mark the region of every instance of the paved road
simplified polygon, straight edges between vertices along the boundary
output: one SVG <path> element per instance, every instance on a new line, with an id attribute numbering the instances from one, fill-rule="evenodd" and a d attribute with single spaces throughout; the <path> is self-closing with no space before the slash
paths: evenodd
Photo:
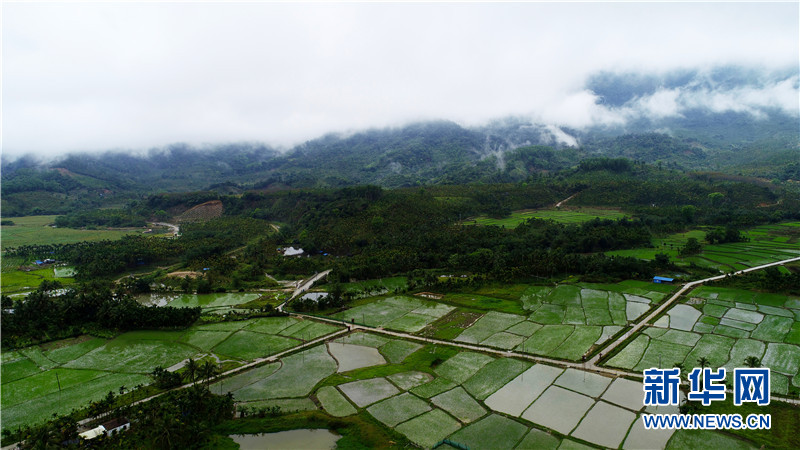
<path id="1" fill-rule="evenodd" d="M 154 222 L 153 224 L 155 225 L 167 227 L 171 229 L 173 233 L 173 236 L 178 236 L 180 235 L 179 226 L 173 224 L 162 222 Z"/>
<path id="2" fill-rule="evenodd" d="M 315 283 L 330 273 L 331 269 L 318 273 L 310 278 L 302 282 L 295 290 L 289 300 L 288 300 L 277 307 L 278 311 L 283 312 L 283 308 L 288 302 L 302 294 L 310 289 L 313 285 Z"/>

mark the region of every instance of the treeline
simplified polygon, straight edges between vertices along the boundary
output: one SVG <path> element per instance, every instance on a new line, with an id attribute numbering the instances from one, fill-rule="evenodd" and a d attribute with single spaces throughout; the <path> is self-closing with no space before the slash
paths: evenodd
<path id="1" fill-rule="evenodd" d="M 37 290 L 29 294 L 23 299 L 14 300 L 7 296 L 2 296 L 2 321 L 3 337 L 2 344 L 4 348 L 14 348 L 28 345 L 32 343 L 64 338 L 95 331 L 99 329 L 124 331 L 139 329 L 180 328 L 189 326 L 199 318 L 202 308 L 149 307 L 141 305 L 132 298 L 119 292 L 114 292 L 107 286 L 95 284 L 66 289 L 65 292 L 57 292 L 61 285 L 44 281 Z"/>
<path id="2" fill-rule="evenodd" d="M 181 449 L 208 448 L 214 435 L 212 429 L 223 421 L 233 419 L 235 410 L 232 394 L 220 395 L 213 394 L 206 385 L 197 384 L 189 388 L 171 391 L 155 399 L 134 406 L 124 406 L 114 409 L 106 408 L 105 417 L 126 417 L 132 424 L 128 430 L 108 436 L 103 434 L 90 441 L 85 441 L 78 436 L 78 412 L 56 417 L 48 422 L 37 426 L 27 426 L 14 431 L 3 429 L 4 438 L 10 441 L 18 440 L 20 449 L 56 448 L 60 447 L 71 448 L 158 449 Z M 113 406 L 114 396 L 110 391 L 108 398 Z"/>
<path id="3" fill-rule="evenodd" d="M 800 272 L 795 267 L 795 271 L 790 273 L 783 273 L 776 267 L 770 267 L 763 270 L 743 274 L 735 276 L 730 276 L 712 283 L 719 286 L 737 288 L 751 290 L 759 290 L 794 295 L 800 295 Z"/>

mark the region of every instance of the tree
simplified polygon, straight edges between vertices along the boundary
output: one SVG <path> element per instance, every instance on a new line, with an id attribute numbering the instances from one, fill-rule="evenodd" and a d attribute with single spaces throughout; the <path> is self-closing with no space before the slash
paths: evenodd
<path id="1" fill-rule="evenodd" d="M 759 358 L 755 356 L 749 356 L 745 358 L 744 363 L 747 367 L 754 368 L 762 367 L 761 366 L 761 362 Z"/>
<path id="2" fill-rule="evenodd" d="M 684 256 L 697 254 L 702 251 L 702 247 L 699 242 L 696 238 L 692 237 L 688 239 L 686 244 L 681 248 L 679 252 L 681 256 Z"/>
<path id="3" fill-rule="evenodd" d="M 208 385 L 210 380 L 216 376 L 220 373 L 220 369 L 216 364 L 211 361 L 205 361 L 200 367 L 199 371 L 200 377 L 206 381 L 206 385 Z"/>
<path id="4" fill-rule="evenodd" d="M 703 369 L 710 364 L 710 361 L 705 357 L 701 357 L 697 359 L 698 364 L 700 365 L 701 369 Z"/>
<path id="5" fill-rule="evenodd" d="M 185 366 L 184 378 L 191 382 L 194 382 L 196 378 L 198 373 L 199 367 L 197 363 L 193 358 L 189 358 Z"/>
<path id="6" fill-rule="evenodd" d="M 691 205 L 685 205 L 681 210 L 681 214 L 684 220 L 688 223 L 692 223 L 694 220 L 695 215 L 697 210 L 695 206 Z"/>

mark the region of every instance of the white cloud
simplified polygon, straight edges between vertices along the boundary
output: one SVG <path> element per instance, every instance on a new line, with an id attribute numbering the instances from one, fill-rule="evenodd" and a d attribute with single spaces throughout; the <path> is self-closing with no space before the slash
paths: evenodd
<path id="1" fill-rule="evenodd" d="M 623 123 L 634 110 L 658 117 L 677 114 L 694 103 L 722 110 L 758 111 L 763 107 L 796 108 L 797 79 L 765 87 L 699 94 L 666 90 L 640 100 L 633 110 L 611 110 L 583 86 L 588 76 L 601 70 L 647 72 L 737 64 L 768 69 L 798 66 L 798 3 L 506 3 L 494 4 L 414 3 L 149 3 L 4 3 L 3 17 L 3 153 L 55 153 L 70 151 L 150 147 L 179 141 L 197 143 L 247 140 L 288 145 L 328 132 L 394 125 L 420 119 L 450 119 L 473 125 L 498 117 L 523 114 L 560 126 L 612 125 Z"/>

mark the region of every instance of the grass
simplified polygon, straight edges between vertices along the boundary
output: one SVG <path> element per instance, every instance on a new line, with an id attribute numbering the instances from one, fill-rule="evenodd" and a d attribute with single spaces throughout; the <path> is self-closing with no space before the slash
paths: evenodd
<path id="1" fill-rule="evenodd" d="M 342 283 L 340 285 L 346 292 L 363 291 L 367 289 L 374 289 L 379 288 L 387 290 L 388 292 L 392 292 L 396 289 L 404 288 L 407 284 L 407 277 L 390 277 L 388 278 L 374 279 L 354 282 Z M 323 285 L 322 288 L 327 290 L 332 286 L 330 285 Z"/>
<path id="2" fill-rule="evenodd" d="M 587 222 L 596 218 L 619 220 L 626 215 L 619 210 L 613 209 L 586 208 L 565 208 L 561 209 L 523 210 L 512 212 L 509 217 L 498 219 L 490 218 L 487 216 L 479 216 L 462 221 L 462 225 L 488 225 L 501 226 L 507 228 L 516 228 L 519 224 L 528 219 L 533 218 L 552 220 L 557 222 L 570 224 Z"/>
<path id="3" fill-rule="evenodd" d="M 0 239 L 3 250 L 28 245 L 61 244 L 65 244 L 85 241 L 114 240 L 130 234 L 141 234 L 142 228 L 132 228 L 88 230 L 65 228 L 55 228 L 48 226 L 53 223 L 57 216 L 53 215 L 14 217 L 15 226 L 0 226 Z"/>
<path id="4" fill-rule="evenodd" d="M 75 283 L 72 278 L 55 278 L 53 268 L 46 268 L 28 271 L 17 270 L 17 266 L 6 266 L 4 263 L 4 268 L 0 276 L 0 286 L 4 294 L 27 291 L 34 289 L 40 285 L 42 281 L 58 281 L 63 285 L 67 286 Z"/>
<path id="5" fill-rule="evenodd" d="M 244 407 L 257 409 L 266 408 L 279 408 L 280 412 L 285 413 L 289 413 L 307 411 L 316 410 L 317 406 L 308 398 L 303 397 L 299 398 L 288 398 L 265 400 L 240 403 L 240 407 Z"/>
<path id="6" fill-rule="evenodd" d="M 525 314 L 525 310 L 519 300 L 512 300 L 487 296 L 473 293 L 447 293 L 441 301 L 448 304 L 461 307 L 486 311 L 496 311 L 514 314 Z"/>
<path id="7" fill-rule="evenodd" d="M 446 315 L 428 325 L 428 326 L 419 333 L 423 336 L 430 337 L 438 339 L 453 340 L 475 321 L 483 315 L 481 313 L 465 310 L 461 308 L 457 308 Z"/>

